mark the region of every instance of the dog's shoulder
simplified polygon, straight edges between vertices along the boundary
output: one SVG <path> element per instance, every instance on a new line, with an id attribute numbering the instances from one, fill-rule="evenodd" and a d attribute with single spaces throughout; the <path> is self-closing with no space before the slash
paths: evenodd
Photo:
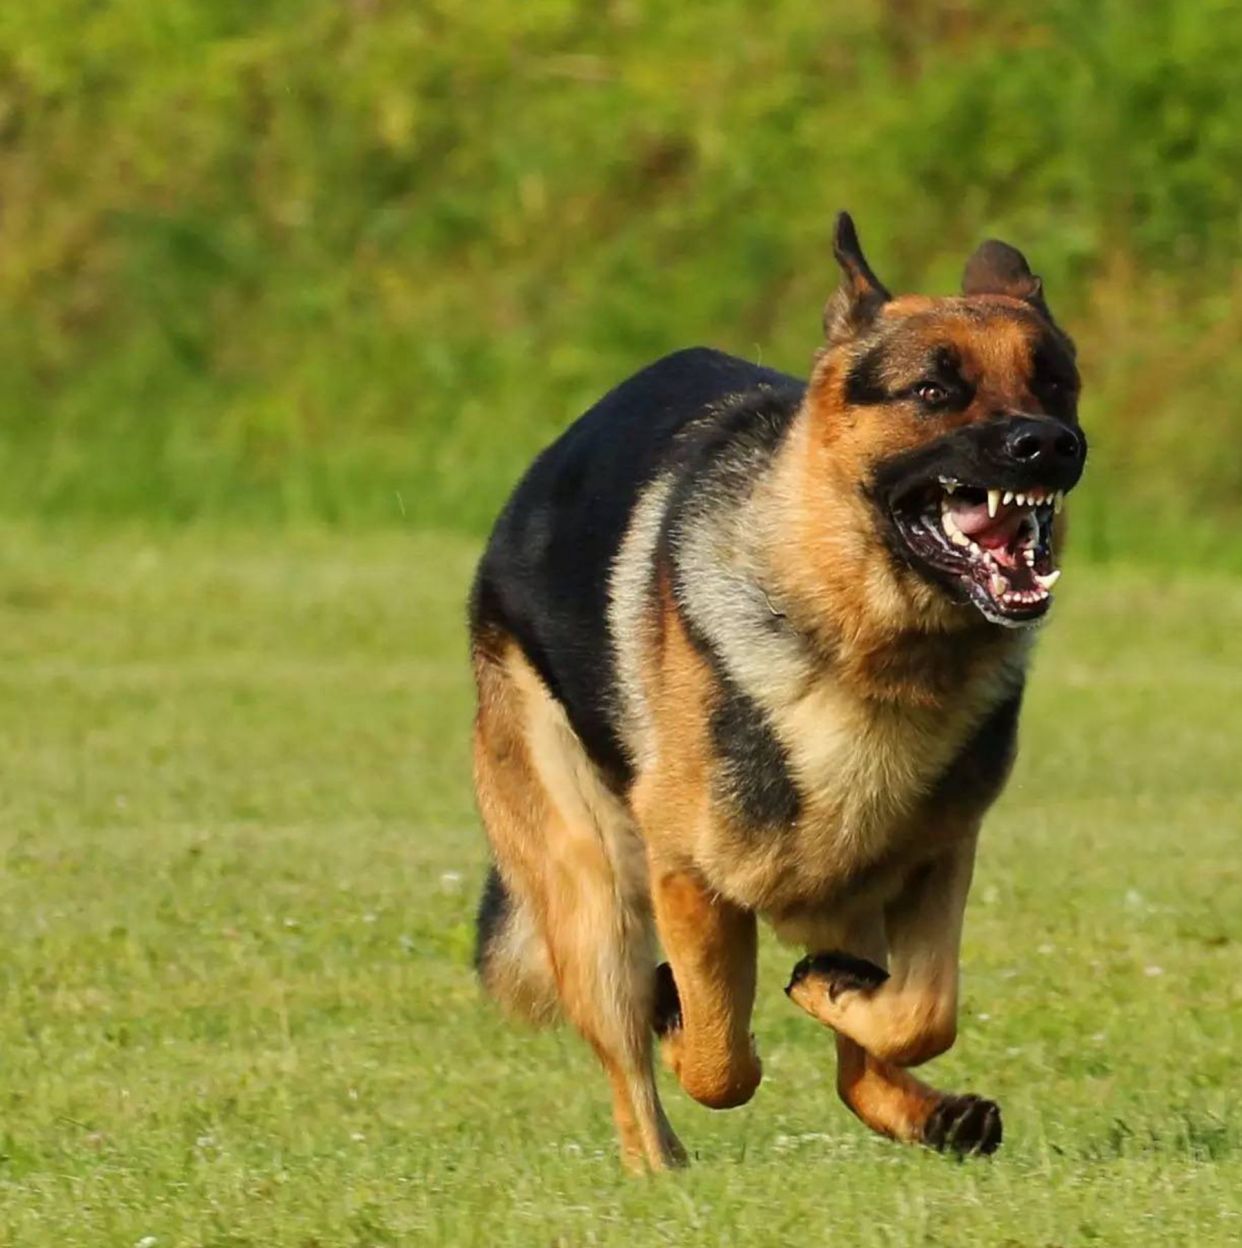
<path id="1" fill-rule="evenodd" d="M 615 656 L 609 629 L 610 582 L 628 533 L 653 519 L 657 533 L 675 493 L 682 507 L 699 494 L 691 481 L 714 465 L 729 467 L 727 447 L 753 438 L 770 439 L 771 433 L 800 403 L 805 383 L 786 375 L 712 349 L 697 347 L 675 352 L 646 367 L 610 391 L 535 459 L 499 516 L 479 566 L 471 596 L 470 617 L 476 647 L 495 634 L 517 642 L 566 711 L 589 752 L 612 773 L 624 779 L 630 768 L 617 728 Z M 654 545 L 642 552 L 648 562 L 655 557 Z"/>
<path id="2" fill-rule="evenodd" d="M 792 410 L 800 400 L 805 384 L 796 379 L 709 348 L 695 347 L 672 353 L 641 370 L 606 394 L 535 459 L 498 517 L 483 560 L 483 573 L 501 575 L 511 569 L 543 570 L 557 577 L 571 564 L 598 570 L 615 552 L 641 493 L 663 471 L 692 472 L 698 463 L 713 458 L 729 440 L 744 435 L 758 409 L 768 428 L 777 409 Z"/>

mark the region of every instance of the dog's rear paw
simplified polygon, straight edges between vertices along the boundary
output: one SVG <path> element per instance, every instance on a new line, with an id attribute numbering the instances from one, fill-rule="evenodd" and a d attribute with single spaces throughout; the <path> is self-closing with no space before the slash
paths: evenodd
<path id="1" fill-rule="evenodd" d="M 921 1142 L 939 1151 L 955 1153 L 959 1155 L 988 1154 L 995 1152 L 1002 1142 L 1003 1132 L 1000 1107 L 994 1102 L 975 1095 L 946 1095 L 932 1112 L 923 1128 Z"/>
<path id="2" fill-rule="evenodd" d="M 870 961 L 839 951 L 833 951 L 805 957 L 794 966 L 785 993 L 796 1001 L 814 984 L 826 990 L 829 1000 L 835 1002 L 842 991 L 872 991 L 882 985 L 889 977 L 887 972 Z"/>
<path id="3" fill-rule="evenodd" d="M 680 1029 L 682 1022 L 680 999 L 670 964 L 666 962 L 660 964 L 656 970 L 656 982 L 653 1017 L 653 1027 L 657 1037 L 663 1039 Z"/>

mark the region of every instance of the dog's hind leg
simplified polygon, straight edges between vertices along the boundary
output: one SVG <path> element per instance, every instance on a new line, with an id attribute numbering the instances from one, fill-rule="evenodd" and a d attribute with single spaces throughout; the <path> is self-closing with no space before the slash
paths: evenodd
<path id="1" fill-rule="evenodd" d="M 644 852 L 625 805 L 604 783 L 569 724 L 565 713 L 514 645 L 497 654 L 475 654 L 480 703 L 475 736 L 475 774 L 479 803 L 503 882 L 504 899 L 493 904 L 501 919 L 490 938 L 486 937 L 487 904 L 481 908 L 480 963 L 485 985 L 507 997 L 510 1006 L 541 1017 L 554 992 L 563 1010 L 595 1050 L 609 1078 L 624 1162 L 633 1169 L 663 1169 L 686 1158 L 660 1106 L 653 1070 L 651 1020 L 654 1012 L 655 974 L 651 915 Z"/>
<path id="2" fill-rule="evenodd" d="M 486 989 L 510 1014 L 534 1025 L 550 1023 L 560 1016 L 559 1001 L 546 942 L 539 930 L 532 907 L 513 887 L 507 885 L 494 865 L 489 872 L 478 908 L 475 967 Z"/>

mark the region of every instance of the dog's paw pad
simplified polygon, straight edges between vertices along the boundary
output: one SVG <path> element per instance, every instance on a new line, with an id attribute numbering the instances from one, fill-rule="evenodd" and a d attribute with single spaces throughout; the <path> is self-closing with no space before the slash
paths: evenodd
<path id="1" fill-rule="evenodd" d="M 843 991 L 873 991 L 884 983 L 889 977 L 887 972 L 872 962 L 840 951 L 834 951 L 805 957 L 796 964 L 785 990 L 787 995 L 792 995 L 796 989 L 810 981 L 818 980 L 825 986 L 830 1000 L 834 1002 Z"/>
<path id="2" fill-rule="evenodd" d="M 1003 1132 L 1000 1108 L 996 1103 L 975 1095 L 944 1096 L 924 1124 L 922 1135 L 923 1143 L 939 1151 L 965 1155 L 979 1154 L 986 1155 L 995 1152 L 1002 1142 Z"/>
<path id="3" fill-rule="evenodd" d="M 657 1037 L 664 1038 L 680 1028 L 682 1023 L 680 999 L 670 965 L 666 962 L 657 966 L 653 1018 L 653 1026 Z"/>

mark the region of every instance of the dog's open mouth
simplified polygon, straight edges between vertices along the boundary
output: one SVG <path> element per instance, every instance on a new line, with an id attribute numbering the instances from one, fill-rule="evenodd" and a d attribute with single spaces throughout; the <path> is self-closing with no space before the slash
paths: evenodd
<path id="1" fill-rule="evenodd" d="M 964 484 L 952 478 L 940 477 L 938 485 L 901 500 L 892 511 L 898 530 L 914 559 L 956 579 L 979 610 L 993 622 L 1014 625 L 1031 622 L 1045 613 L 1051 601 L 1051 591 L 1060 574 L 1054 563 L 1051 541 L 1053 519 L 1064 501 L 1064 491 L 1032 486 L 1021 492 Z"/>

